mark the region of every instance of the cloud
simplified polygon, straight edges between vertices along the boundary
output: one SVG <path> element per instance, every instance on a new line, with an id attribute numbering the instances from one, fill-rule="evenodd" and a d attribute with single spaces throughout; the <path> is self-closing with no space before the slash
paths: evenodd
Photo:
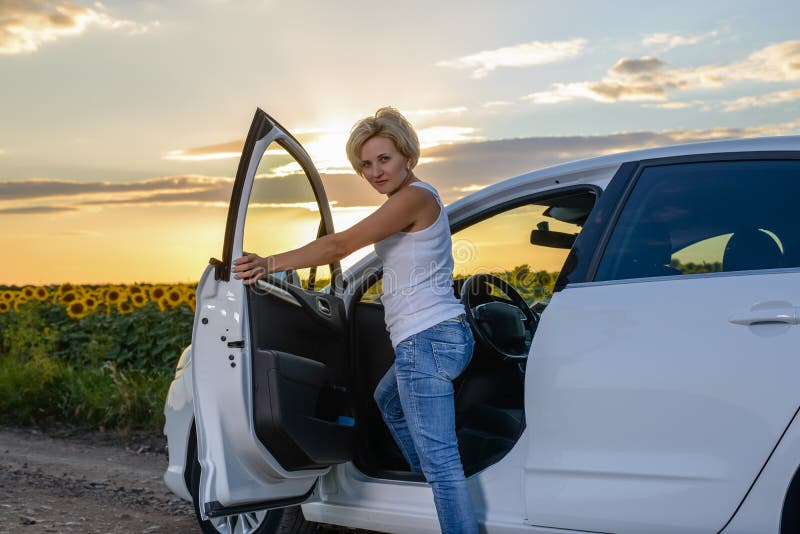
<path id="1" fill-rule="evenodd" d="M 483 140 L 439 145 L 423 150 L 424 161 L 415 171 L 417 175 L 438 187 L 445 201 L 450 202 L 499 180 L 539 168 L 566 161 L 631 150 L 715 139 L 776 135 L 796 133 L 800 130 L 800 118 L 793 121 L 743 128 L 712 128 L 706 129 L 626 132 L 589 136 L 549 136 L 494 140 Z M 37 179 L 0 183 L 0 215 L 66 213 L 81 209 L 109 206 L 191 206 L 227 209 L 233 184 L 233 178 L 191 175 L 158 178 L 124 183 L 66 181 Z M 262 207 L 294 209 L 310 209 L 310 191 L 303 176 L 293 174 L 285 176 L 259 179 L 250 201 Z M 362 178 L 352 173 L 322 174 L 329 201 L 339 210 L 380 205 L 386 198 L 376 193 Z"/>
<path id="2" fill-rule="evenodd" d="M 136 182 L 90 182 L 44 179 L 34 179 L 0 182 L 0 201 L 14 199 L 33 199 L 59 197 L 74 197 L 80 195 L 111 195 L 138 196 L 167 191 L 200 191 L 222 186 L 230 188 L 233 179 L 227 178 L 200 176 L 173 176 L 145 180 Z"/>
<path id="3" fill-rule="evenodd" d="M 552 104 L 581 99 L 609 103 L 621 101 L 667 101 L 670 93 L 699 88 L 716 88 L 739 82 L 783 82 L 800 80 L 800 39 L 770 45 L 754 52 L 742 60 L 722 65 L 708 65 L 691 68 L 669 68 L 666 62 L 653 56 L 646 56 L 639 58 L 623 58 L 610 68 L 601 80 L 554 84 L 550 90 L 528 94 L 522 99 L 538 104 Z"/>
<path id="4" fill-rule="evenodd" d="M 625 151 L 718 139 L 778 135 L 797 133 L 800 129 L 800 119 L 783 123 L 741 128 L 712 128 L 706 129 L 626 132 L 589 136 L 550 136 L 495 140 L 440 146 L 425 151 L 424 155 L 432 157 L 433 161 L 420 167 L 418 176 L 428 177 L 439 188 L 445 200 L 451 202 L 467 193 L 505 178 L 562 162 Z"/>
<path id="5" fill-rule="evenodd" d="M 228 142 L 185 149 L 178 149 L 167 152 L 162 159 L 182 161 L 203 161 L 239 157 L 241 154 L 244 143 L 242 139 Z"/>
<path id="6" fill-rule="evenodd" d="M 77 210 L 83 207 L 126 206 L 186 205 L 227 208 L 229 204 L 234 178 L 193 175 L 165 177 L 122 183 L 68 181 L 64 180 L 34 179 L 0 182 L 0 214 L 37 213 L 58 213 Z M 313 197 L 304 175 L 288 174 L 280 177 L 257 178 L 257 183 L 250 201 L 264 206 L 306 207 Z M 339 207 L 375 205 L 380 203 L 381 197 L 365 184 L 363 180 L 352 172 L 348 174 L 323 175 L 329 199 Z"/>
<path id="7" fill-rule="evenodd" d="M 720 34 L 719 30 L 713 30 L 707 33 L 698 35 L 691 35 L 687 36 L 667 33 L 655 33 L 643 38 L 641 44 L 648 47 L 657 46 L 663 52 L 681 46 L 694 45 Z"/>
<path id="8" fill-rule="evenodd" d="M 59 214 L 77 211 L 77 208 L 69 206 L 22 206 L 24 207 L 0 208 L 0 215 L 5 214 L 11 215 L 12 214 Z"/>
<path id="9" fill-rule="evenodd" d="M 645 107 L 655 108 L 662 109 L 687 109 L 695 107 L 702 107 L 702 110 L 705 111 L 706 104 L 700 100 L 693 100 L 691 101 L 675 101 L 667 102 L 656 104 L 646 104 Z"/>
<path id="10" fill-rule="evenodd" d="M 463 106 L 454 107 L 435 109 L 401 110 L 401 113 L 407 117 L 414 118 L 418 118 L 442 115 L 443 114 L 459 114 L 467 111 L 469 109 Z"/>
<path id="11" fill-rule="evenodd" d="M 723 111 L 730 112 L 749 108 L 760 107 L 765 107 L 793 101 L 800 100 L 800 89 L 793 89 L 774 92 L 758 96 L 751 96 L 743 97 L 733 100 L 729 100 L 723 101 Z"/>
<path id="12" fill-rule="evenodd" d="M 624 58 L 618 61 L 610 70 L 611 73 L 618 76 L 636 76 L 655 72 L 660 70 L 667 64 L 655 57 L 646 56 L 638 59 L 628 59 Z"/>
<path id="13" fill-rule="evenodd" d="M 417 131 L 421 147 L 426 148 L 438 145 L 458 143 L 476 141 L 484 138 L 474 135 L 478 129 L 470 127 L 432 126 L 434 127 L 424 128 Z"/>
<path id="14" fill-rule="evenodd" d="M 493 101 L 489 101 L 481 105 L 481 107 L 489 109 L 507 107 L 514 104 L 513 102 L 502 100 L 495 100 Z"/>
<path id="15" fill-rule="evenodd" d="M 147 32 L 159 22 L 143 24 L 128 20 L 116 19 L 110 16 L 101 3 L 96 2 L 93 8 L 80 6 L 72 2 L 53 0 L 0 0 L 0 54 L 10 55 L 35 52 L 45 43 L 56 41 L 64 37 L 75 36 L 83 33 L 91 26 L 112 30 L 123 30 L 133 35 Z"/>
<path id="16" fill-rule="evenodd" d="M 354 174 L 346 154 L 345 147 L 349 134 L 345 131 L 312 130 L 300 133 L 295 136 L 310 155 L 320 173 L 327 174 Z M 165 155 L 165 159 L 184 161 L 201 161 L 213 159 L 240 157 L 244 140 L 237 140 L 228 142 L 184 149 L 172 150 Z M 460 127 L 440 125 L 417 129 L 421 146 L 425 148 L 441 144 L 469 142 L 484 139 L 476 134 L 477 129 L 469 127 Z M 281 147 L 270 146 L 265 157 L 269 159 L 267 164 L 262 163 L 259 176 L 266 178 L 283 177 L 297 173 L 302 169 Z M 417 114 L 431 116 L 447 113 L 459 113 L 467 108 L 449 108 L 441 110 L 417 110 Z"/>
<path id="17" fill-rule="evenodd" d="M 351 168 L 344 149 L 348 135 L 345 130 L 337 131 L 316 129 L 303 131 L 294 131 L 295 138 L 303 145 L 317 165 L 320 172 L 352 172 Z M 219 159 L 237 158 L 241 156 L 244 143 L 242 139 L 222 143 L 179 149 L 170 150 L 164 154 L 163 159 L 181 161 L 203 161 Z M 299 169 L 299 165 L 291 164 L 281 167 L 280 159 L 285 158 L 285 163 L 292 161 L 284 149 L 275 145 L 271 145 L 265 154 L 273 159 L 269 162 L 273 166 L 271 175 L 280 176 L 295 172 Z"/>
<path id="18" fill-rule="evenodd" d="M 526 67 L 563 61 L 577 57 L 583 50 L 587 42 L 584 38 L 575 38 L 570 40 L 545 42 L 539 41 L 534 41 L 496 49 L 482 51 L 455 59 L 440 61 L 435 65 L 445 67 L 473 70 L 472 78 L 482 78 L 499 67 Z"/>

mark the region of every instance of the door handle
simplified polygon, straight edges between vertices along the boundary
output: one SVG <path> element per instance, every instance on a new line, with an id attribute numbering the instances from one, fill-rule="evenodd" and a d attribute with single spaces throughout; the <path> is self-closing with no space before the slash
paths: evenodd
<path id="1" fill-rule="evenodd" d="M 330 318 L 332 314 L 330 305 L 327 300 L 318 297 L 316 300 L 317 309 L 320 313 L 326 317 Z"/>
<path id="2" fill-rule="evenodd" d="M 800 324 L 800 310 L 796 307 L 785 307 L 787 308 L 768 309 L 754 310 L 729 316 L 729 322 L 734 324 L 747 325 L 774 324 Z"/>

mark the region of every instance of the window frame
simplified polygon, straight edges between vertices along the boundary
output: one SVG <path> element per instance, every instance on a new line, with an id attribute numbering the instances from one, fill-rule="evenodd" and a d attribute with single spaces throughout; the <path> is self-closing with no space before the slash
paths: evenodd
<path id="1" fill-rule="evenodd" d="M 634 283 L 651 280 L 688 279 L 709 276 L 739 276 L 753 271 L 735 271 L 656 276 L 640 278 L 605 280 L 595 280 L 600 263 L 605 254 L 609 242 L 621 215 L 627 204 L 643 172 L 649 168 L 698 163 L 716 163 L 746 161 L 800 161 L 800 151 L 753 151 L 748 152 L 713 153 L 675 156 L 642 160 L 622 165 L 610 183 L 607 191 L 614 186 L 619 190 L 622 185 L 618 201 L 610 212 L 601 232 L 594 252 L 586 270 L 586 281 L 580 285 L 603 285 L 625 283 Z M 771 272 L 798 271 L 799 266 L 775 269 L 760 270 L 756 272 Z"/>
<path id="2" fill-rule="evenodd" d="M 580 184 L 567 186 L 535 192 L 518 197 L 514 199 L 496 204 L 470 216 L 450 224 L 451 237 L 458 232 L 500 214 L 535 202 L 582 192 L 594 194 L 595 198 L 594 206 L 589 216 L 591 218 L 592 214 L 600 202 L 604 192 L 602 188 L 594 184 Z M 383 268 L 375 271 L 369 276 L 360 280 L 358 290 L 353 296 L 353 303 L 361 302 L 363 295 L 383 276 Z M 587 222 L 578 234 L 579 238 L 589 224 L 587 218 Z M 570 250 L 565 260 L 566 265 L 572 253 Z"/>

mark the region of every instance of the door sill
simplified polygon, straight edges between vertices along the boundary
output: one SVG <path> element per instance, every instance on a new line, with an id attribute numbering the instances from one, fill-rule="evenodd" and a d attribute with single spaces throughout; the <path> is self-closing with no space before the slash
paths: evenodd
<path id="1" fill-rule="evenodd" d="M 315 490 L 317 482 L 315 481 L 307 493 L 299 496 L 258 502 L 235 506 L 225 506 L 217 501 L 205 503 L 204 508 L 206 517 L 211 518 L 241 514 L 277 508 L 282 508 L 303 503 L 309 499 Z"/>

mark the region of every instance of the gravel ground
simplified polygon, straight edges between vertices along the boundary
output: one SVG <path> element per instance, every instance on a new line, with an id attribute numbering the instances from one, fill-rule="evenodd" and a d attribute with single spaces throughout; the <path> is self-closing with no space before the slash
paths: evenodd
<path id="1" fill-rule="evenodd" d="M 156 435 L 128 435 L 50 426 L 45 430 L 0 425 L 0 533 L 107 533 L 114 532 L 137 533 L 200 533 L 192 505 L 171 493 L 163 482 L 163 474 L 167 466 L 166 437 Z M 372 534 L 368 531 L 332 526 L 319 526 L 314 532 L 329 533 Z"/>
<path id="2" fill-rule="evenodd" d="M 150 533 L 167 532 L 199 532 L 191 505 L 168 491 L 161 478 L 167 465 L 165 438 L 158 436 L 124 436 L 100 432 L 84 432 L 73 430 L 42 430 L 0 427 L 0 510 L 0 533 L 35 532 L 69 533 L 132 532 Z"/>

